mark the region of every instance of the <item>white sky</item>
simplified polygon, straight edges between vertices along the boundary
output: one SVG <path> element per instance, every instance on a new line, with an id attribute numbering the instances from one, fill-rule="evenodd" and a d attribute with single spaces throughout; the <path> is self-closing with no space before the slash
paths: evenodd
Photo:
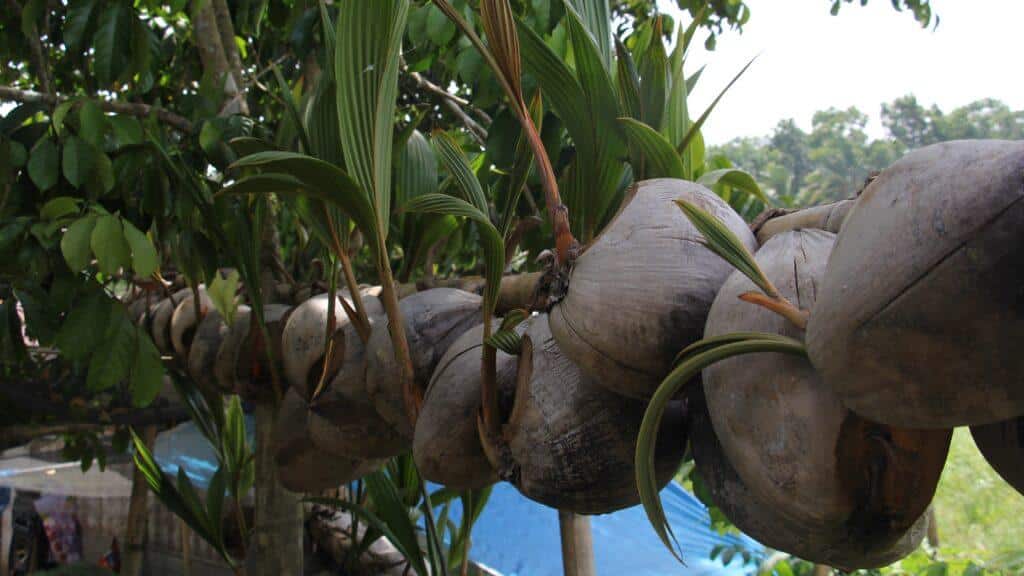
<path id="1" fill-rule="evenodd" d="M 863 8 L 858 1 L 844 5 L 838 16 L 830 16 L 830 0 L 746 0 L 752 15 L 742 34 L 727 32 L 720 37 L 715 52 L 704 51 L 702 37 L 693 41 L 687 74 L 708 65 L 692 98 L 691 113 L 697 116 L 750 57 L 761 56 L 719 104 L 703 129 L 708 144 L 721 144 L 735 137 L 768 135 L 779 120 L 793 117 L 804 130 L 809 129 L 813 112 L 832 106 L 842 108 L 856 106 L 870 117 L 869 134 L 875 138 L 884 135 L 879 119 L 881 103 L 912 92 L 924 106 L 938 105 L 944 112 L 986 96 L 999 99 L 1015 109 L 1024 109 L 1024 77 L 1021 73 L 1020 58 L 1024 53 L 1024 0 L 932 0 L 933 10 L 941 19 L 938 29 L 922 29 L 908 12 L 895 12 L 889 0 L 872 0 Z M 658 0 L 662 10 L 680 19 L 675 0 Z"/>

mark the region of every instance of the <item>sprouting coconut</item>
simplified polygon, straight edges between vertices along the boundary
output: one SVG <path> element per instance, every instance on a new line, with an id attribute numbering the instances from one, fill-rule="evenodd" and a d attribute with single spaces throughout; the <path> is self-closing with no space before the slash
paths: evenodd
<path id="1" fill-rule="evenodd" d="M 175 355 L 180 359 L 187 361 L 189 354 L 189 346 L 196 330 L 203 317 L 212 309 L 212 301 L 203 285 L 198 288 L 200 303 L 198 311 L 200 316 L 196 315 L 197 309 L 194 303 L 194 293 L 188 296 L 176 306 L 172 315 L 170 327 L 171 341 Z"/>
<path id="2" fill-rule="evenodd" d="M 894 532 L 880 532 L 870 535 L 859 533 L 848 526 L 821 526 L 811 527 L 797 523 L 750 490 L 734 469 L 717 438 L 706 406 L 702 387 L 698 385 L 688 388 L 687 418 L 689 423 L 689 436 L 697 473 L 716 504 L 738 529 L 767 546 L 787 552 L 804 559 L 846 570 L 883 566 L 892 563 L 917 549 L 927 532 L 927 514 L 923 514 L 906 530 Z"/>
<path id="3" fill-rule="evenodd" d="M 634 461 L 637 435 L 645 408 L 645 402 L 621 397 L 587 375 L 564 354 L 553 337 L 546 317 L 542 315 L 527 319 L 524 335 L 532 345 L 532 352 L 519 363 L 514 404 L 499 445 L 485 447 L 489 459 L 501 478 L 511 482 L 526 497 L 562 510 L 586 514 L 605 513 L 637 504 L 640 500 L 636 485 Z M 656 450 L 656 469 L 660 487 L 669 482 L 681 464 L 686 444 L 685 428 L 680 403 L 673 403 L 664 419 Z"/>
<path id="4" fill-rule="evenodd" d="M 696 183 L 672 179 L 652 179 L 634 184 L 619 213 L 592 244 L 575 260 L 565 297 L 550 312 L 551 330 L 563 352 L 587 373 L 616 393 L 636 398 L 648 398 L 671 368 L 673 358 L 680 350 L 701 337 L 707 313 L 716 294 L 732 267 L 702 245 L 700 233 L 671 202 L 680 198 L 700 206 L 717 217 L 753 252 L 757 243 L 744 221 L 720 198 Z"/>
<path id="5" fill-rule="evenodd" d="M 279 410 L 274 429 L 275 462 L 280 482 L 289 490 L 296 492 L 317 492 L 334 488 L 354 480 L 378 468 L 384 463 L 380 460 L 366 460 L 333 455 L 316 446 L 309 435 L 309 412 L 307 403 L 293 390 L 288 390 Z"/>
<path id="6" fill-rule="evenodd" d="M 971 432 L 976 445 L 989 463 L 1003 479 L 1019 492 L 1024 495 L 1024 417 L 991 424 L 971 427 Z"/>
<path id="7" fill-rule="evenodd" d="M 803 526 L 808 532 L 843 528 L 868 534 L 902 534 L 919 519 L 930 503 L 943 468 L 951 436 L 950 430 L 909 430 L 870 422 L 846 409 L 805 357 L 761 352 L 716 362 L 703 370 L 703 379 L 708 411 L 723 452 L 747 488 L 793 526 Z M 770 239 L 755 255 L 758 266 L 780 294 L 801 309 L 810 309 L 821 294 L 819 287 L 836 235 L 820 230 L 787 231 Z M 776 313 L 739 299 L 739 295 L 758 290 L 754 283 L 738 270 L 726 281 L 715 300 L 708 317 L 706 338 L 744 332 L 776 334 L 802 340 L 804 332 Z"/>
<path id="8" fill-rule="evenodd" d="M 479 321 L 482 298 L 477 295 L 452 288 L 435 288 L 413 294 L 401 300 L 399 304 L 405 325 L 405 331 L 410 351 L 416 385 L 422 389 L 426 387 L 437 363 L 448 348 L 460 335 Z M 396 362 L 386 320 L 376 325 L 367 346 L 367 390 L 379 414 L 405 438 L 412 440 L 413 428 L 406 410 L 401 382 L 400 369 Z"/>
<path id="9" fill-rule="evenodd" d="M 318 417 L 311 422 L 310 435 L 314 443 L 330 453 L 362 458 L 388 458 L 409 450 L 410 440 L 402 436 L 378 414 L 366 391 L 366 372 L 367 360 L 366 347 L 353 324 L 347 322 L 343 330 L 337 337 L 338 347 L 344 355 L 339 367 L 329 382 L 324 385 L 311 405 L 311 412 Z M 383 316 L 373 316 L 371 320 L 371 329 L 382 330 L 384 325 Z"/>
<path id="10" fill-rule="evenodd" d="M 481 373 L 483 325 L 481 324 L 461 335 L 450 347 L 439 362 L 428 387 L 415 429 L 413 453 L 418 469 L 424 478 L 456 489 L 475 489 L 482 488 L 497 481 L 498 477 L 483 451 L 477 425 L 481 402 Z M 516 376 L 517 357 L 498 351 L 496 377 L 500 408 L 506 414 L 510 411 Z M 493 320 L 492 327 L 496 329 L 499 321 Z"/>
<path id="11" fill-rule="evenodd" d="M 1024 237 L 1024 141 L 956 141 L 929 146 L 910 153 L 884 171 L 865 188 L 845 222 L 818 293 L 819 297 L 808 324 L 807 343 L 813 364 L 848 407 L 869 419 L 894 425 L 945 428 L 1002 421 L 1024 415 L 1024 357 L 1018 344 L 1024 337 Z"/>
<path id="12" fill-rule="evenodd" d="M 226 324 L 220 313 L 215 310 L 210 310 L 206 317 L 201 321 L 189 346 L 187 367 L 189 374 L 196 383 L 210 390 L 219 388 L 225 393 L 233 393 L 233 389 L 220 388 L 216 371 L 216 365 L 221 345 L 231 332 L 231 327 Z M 240 306 L 236 314 L 248 314 L 250 309 L 246 306 Z"/>
<path id="13" fill-rule="evenodd" d="M 323 366 L 329 307 L 329 295 L 324 293 L 313 297 L 298 305 L 290 316 L 282 335 L 282 345 L 284 352 L 283 363 L 285 378 L 307 400 L 311 399 L 317 385 L 323 375 Z M 353 306 L 351 299 L 346 293 L 338 293 L 334 307 L 336 335 L 343 333 L 350 320 L 341 302 L 341 298 L 345 299 L 349 306 Z M 384 311 L 379 300 L 369 289 L 362 292 L 362 300 L 368 314 L 375 317 Z M 331 378 L 339 365 L 345 358 L 346 341 L 336 342 L 332 365 L 328 370 L 327 379 Z"/>
<path id="14" fill-rule="evenodd" d="M 264 341 L 261 334 L 255 357 L 253 356 L 254 340 L 251 311 L 240 309 L 236 315 L 234 323 L 223 340 L 217 354 L 214 370 L 215 376 L 221 389 L 230 390 L 245 397 L 250 398 L 267 393 L 270 389 L 272 373 L 267 363 L 265 348 L 268 344 Z M 264 307 L 264 319 L 270 339 L 269 345 L 275 358 L 280 360 L 282 356 L 281 345 L 281 333 L 292 308 L 286 305 L 272 304 Z"/>
<path id="15" fill-rule="evenodd" d="M 171 326 L 171 319 L 174 311 L 181 302 L 192 294 L 191 289 L 185 288 L 175 292 L 151 306 L 148 315 L 149 330 L 154 343 L 160 352 L 164 354 L 169 354 L 173 352 L 170 330 Z"/>

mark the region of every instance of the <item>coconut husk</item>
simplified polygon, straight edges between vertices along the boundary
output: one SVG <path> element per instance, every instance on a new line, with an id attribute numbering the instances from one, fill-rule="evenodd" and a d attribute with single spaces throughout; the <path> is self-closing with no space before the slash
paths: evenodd
<path id="1" fill-rule="evenodd" d="M 151 306 L 148 314 L 150 333 L 156 346 L 161 353 L 166 355 L 173 353 L 170 330 L 172 316 L 177 306 L 185 299 L 191 295 L 191 290 L 186 288 L 175 292 Z"/>
<path id="2" fill-rule="evenodd" d="M 230 337 L 232 328 L 227 325 L 218 311 L 210 310 L 200 323 L 189 346 L 187 365 L 188 373 L 196 383 L 209 389 L 219 389 L 222 393 L 229 394 L 234 393 L 234 389 L 222 386 L 217 368 L 222 346 L 225 340 Z M 236 319 L 243 314 L 248 319 L 249 307 L 242 305 L 236 310 Z M 237 319 L 235 324 L 237 328 Z"/>
<path id="3" fill-rule="evenodd" d="M 510 482 L 526 497 L 561 510 L 584 514 L 600 514 L 639 504 L 634 464 L 637 434 L 645 411 L 645 403 L 616 395 L 587 375 L 561 352 L 543 315 L 527 319 L 523 338 L 529 340 L 532 353 L 524 352 L 518 370 L 514 405 L 499 446 L 485 445 L 487 455 L 501 478 Z M 656 447 L 656 475 L 661 486 L 669 482 L 680 467 L 686 444 L 686 434 L 681 405 L 674 402 L 666 412 Z"/>
<path id="4" fill-rule="evenodd" d="M 235 319 L 234 323 L 222 342 L 217 355 L 215 374 L 219 384 L 224 389 L 232 389 L 238 394 L 249 400 L 269 393 L 271 389 L 272 373 L 266 357 L 265 348 L 259 349 L 254 357 L 253 352 L 252 316 L 250 310 L 244 313 L 240 310 Z M 285 323 L 292 308 L 286 305 L 273 304 L 264 306 L 264 318 L 270 337 L 270 344 L 275 359 L 282 359 L 281 334 Z"/>
<path id="5" fill-rule="evenodd" d="M 885 170 L 866 187 L 843 225 L 808 326 L 807 341 L 812 361 L 846 405 L 863 416 L 879 422 L 923 428 L 992 423 L 1024 415 L 1024 387 L 1020 383 L 1024 362 L 1018 343 L 1024 338 L 1024 313 L 1020 279 L 1024 277 L 1024 200 L 1024 141 L 954 141 L 930 146 L 911 152 Z"/>
<path id="6" fill-rule="evenodd" d="M 337 337 L 338 342 L 336 350 L 344 350 L 344 359 L 332 380 L 326 384 L 310 408 L 318 417 L 311 422 L 310 434 L 315 444 L 329 453 L 358 458 L 390 458 L 410 449 L 410 441 L 401 435 L 377 413 L 366 390 L 366 346 L 359 336 L 354 325 L 349 322 Z M 370 317 L 372 329 L 377 330 L 383 326 L 383 316 Z"/>
<path id="7" fill-rule="evenodd" d="M 872 423 L 846 409 L 804 357 L 765 353 L 735 357 L 712 365 L 703 371 L 704 392 L 715 432 L 726 457 L 750 491 L 795 526 L 805 526 L 808 530 L 846 526 L 866 533 L 902 534 L 918 520 L 930 504 L 945 462 L 951 436 L 951 430 L 913 430 Z M 760 268 L 784 296 L 802 309 L 812 308 L 836 236 L 820 230 L 788 231 L 770 239 L 755 255 Z M 802 339 L 802 331 L 774 312 L 738 299 L 741 294 L 758 289 L 741 272 L 735 272 L 723 286 L 711 308 L 706 329 L 707 338 L 737 332 L 764 332 Z"/>
<path id="8" fill-rule="evenodd" d="M 462 334 L 448 349 L 438 364 L 425 395 L 423 405 L 416 423 L 412 454 L 422 477 L 455 489 L 479 489 L 498 481 L 498 475 L 484 453 L 477 428 L 477 420 L 481 405 L 481 376 L 483 323 Z M 517 358 L 498 350 L 496 368 L 500 410 L 508 415 L 514 393 L 517 365 Z M 496 318 L 492 323 L 492 328 L 497 329 L 499 322 Z"/>
<path id="9" fill-rule="evenodd" d="M 413 294 L 401 300 L 399 304 L 404 323 L 413 366 L 415 385 L 425 389 L 438 362 L 450 345 L 463 333 L 479 321 L 482 298 L 478 295 L 451 288 L 435 288 Z M 413 427 L 406 412 L 402 387 L 401 370 L 395 359 L 389 332 L 386 321 L 378 324 L 373 331 L 367 346 L 367 390 L 379 414 L 403 437 L 411 441 L 413 437 Z"/>
<path id="10" fill-rule="evenodd" d="M 282 346 L 286 352 L 283 357 L 284 374 L 287 380 L 305 399 L 310 400 L 322 376 L 325 351 L 325 341 L 328 323 L 329 295 L 324 293 L 312 297 L 296 307 L 285 326 L 282 336 Z M 342 297 L 353 307 L 351 299 L 346 292 L 340 292 L 336 298 L 335 309 L 335 334 L 341 334 L 351 322 L 341 303 Z M 362 300 L 369 316 L 374 316 L 383 313 L 383 309 L 376 295 L 370 289 L 362 291 Z M 332 364 L 329 368 L 327 378 L 331 379 L 345 357 L 344 344 L 336 341 Z"/>
<path id="11" fill-rule="evenodd" d="M 687 410 L 689 426 L 689 436 L 697 473 L 715 503 L 737 528 L 766 546 L 792 554 L 803 559 L 848 571 L 853 569 L 885 566 L 916 550 L 927 532 L 928 514 L 922 514 L 910 528 L 900 533 L 861 534 L 842 526 L 808 526 L 796 523 L 751 491 L 736 472 L 723 450 L 710 419 L 702 387 L 696 384 L 689 389 Z"/>
<path id="12" fill-rule="evenodd" d="M 1024 495 L 1024 417 L 992 424 L 971 427 L 972 436 L 978 448 L 989 463 L 1003 479 L 1019 492 Z"/>
<path id="13" fill-rule="evenodd" d="M 208 295 L 204 286 L 199 286 L 198 291 L 200 300 L 199 317 L 196 316 L 196 307 L 194 303 L 194 294 L 191 294 L 175 307 L 171 320 L 170 329 L 172 347 L 176 356 L 183 361 L 187 361 L 189 354 L 189 346 L 199 323 L 208 312 L 213 309 L 212 300 Z"/>
<path id="14" fill-rule="evenodd" d="M 616 217 L 574 263 L 565 298 L 550 311 L 551 330 L 563 352 L 584 371 L 620 395 L 648 399 L 671 368 L 675 354 L 702 336 L 706 315 L 717 292 L 730 273 L 732 267 L 702 244 L 702 236 L 672 200 L 684 199 L 710 212 L 728 227 L 753 252 L 758 244 L 744 221 L 722 199 L 696 183 L 672 179 L 656 179 L 635 183 Z"/>
<path id="15" fill-rule="evenodd" d="M 336 456 L 323 451 L 314 444 L 309 434 L 309 424 L 310 414 L 307 403 L 293 390 L 288 390 L 279 410 L 274 430 L 275 462 L 282 485 L 294 492 L 317 492 L 333 488 L 352 481 L 384 465 L 382 460 L 366 460 Z"/>

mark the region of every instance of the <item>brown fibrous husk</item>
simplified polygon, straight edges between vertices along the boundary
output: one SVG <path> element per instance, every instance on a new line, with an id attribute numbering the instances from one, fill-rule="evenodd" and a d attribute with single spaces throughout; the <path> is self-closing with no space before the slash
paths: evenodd
<path id="1" fill-rule="evenodd" d="M 702 236 L 673 201 L 681 198 L 705 209 L 727 226 L 752 253 L 757 243 L 743 219 L 722 200 L 699 184 L 675 179 L 655 179 L 635 183 L 617 216 L 574 262 L 566 295 L 550 312 L 551 330 L 565 355 L 586 372 L 615 393 L 641 399 L 649 398 L 670 370 L 675 354 L 701 337 L 708 311 L 717 292 L 731 271 L 731 266 L 702 244 Z"/>
<path id="2" fill-rule="evenodd" d="M 416 423 L 412 452 L 422 477 L 455 489 L 479 489 L 498 481 L 497 474 L 484 452 L 477 427 L 477 421 L 481 406 L 483 327 L 482 323 L 462 335 L 451 345 L 437 365 L 425 396 L 423 405 Z M 498 389 L 500 410 L 507 415 L 510 410 L 514 391 L 518 358 L 497 350 L 496 357 L 496 384 Z M 498 319 L 492 320 L 492 329 L 498 329 Z"/>
<path id="3" fill-rule="evenodd" d="M 989 463 L 1004 480 L 1020 493 L 1024 495 L 1024 417 L 990 424 L 971 427 L 972 436 L 978 448 Z"/>
<path id="4" fill-rule="evenodd" d="M 523 338 L 532 343 L 532 353 L 519 363 L 514 404 L 501 439 L 495 444 L 485 445 L 485 452 L 501 478 L 510 482 L 526 497 L 561 510 L 584 514 L 604 513 L 639 504 L 634 462 L 637 437 L 646 402 L 620 397 L 588 376 L 562 353 L 550 330 L 546 317 L 542 315 L 527 319 Z M 666 412 L 656 446 L 656 475 L 660 485 L 667 484 L 679 468 L 686 445 L 686 432 L 680 403 L 672 403 Z M 528 371 L 528 378 L 522 376 L 524 370 Z"/>
<path id="5" fill-rule="evenodd" d="M 847 526 L 827 526 L 811 527 L 795 522 L 750 490 L 734 469 L 717 438 L 705 403 L 702 385 L 692 385 L 688 390 L 687 414 L 689 425 L 689 435 L 696 473 L 714 502 L 738 529 L 768 547 L 786 552 L 803 559 L 848 571 L 853 569 L 885 566 L 907 555 L 917 549 L 927 532 L 928 514 L 923 514 L 908 528 L 901 532 L 883 531 L 876 534 L 864 534 Z"/>
<path id="6" fill-rule="evenodd" d="M 1024 362 L 1018 343 L 1024 338 L 1024 302 L 1020 287 L 1024 272 L 1024 141 L 953 141 L 914 150 L 879 174 L 865 189 L 843 225 L 808 324 L 807 343 L 813 364 L 848 407 L 871 420 L 901 426 L 936 428 L 992 423 L 1024 415 L 1024 387 L 1020 383 Z"/>
<path id="7" fill-rule="evenodd" d="M 748 489 L 795 526 L 806 526 L 807 530 L 835 529 L 844 526 L 864 534 L 902 534 L 919 519 L 931 501 L 944 465 L 951 436 L 951 430 L 914 430 L 873 423 L 846 409 L 805 358 L 782 354 L 763 353 L 738 356 L 706 367 L 703 374 L 708 410 L 723 451 Z M 822 230 L 801 230 L 783 233 L 770 239 L 756 254 L 757 264 L 782 295 L 801 309 L 812 308 L 836 236 Z M 757 290 L 753 282 L 737 271 L 725 283 L 712 306 L 706 329 L 707 338 L 740 332 L 763 332 L 803 340 L 803 331 L 778 314 L 738 299 L 741 294 Z"/>
<path id="8" fill-rule="evenodd" d="M 478 295 L 451 288 L 434 288 L 410 295 L 399 302 L 412 362 L 415 386 L 422 390 L 426 388 L 436 365 L 450 345 L 463 333 L 480 320 L 482 299 Z M 366 386 L 371 399 L 378 413 L 403 437 L 410 441 L 413 437 L 413 425 L 407 412 L 402 387 L 401 371 L 395 357 L 387 321 L 376 324 L 368 342 Z"/>

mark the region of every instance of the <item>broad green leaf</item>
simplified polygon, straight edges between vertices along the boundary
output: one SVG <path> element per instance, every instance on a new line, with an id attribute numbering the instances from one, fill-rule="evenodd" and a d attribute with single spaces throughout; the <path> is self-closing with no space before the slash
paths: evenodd
<path id="1" fill-rule="evenodd" d="M 218 148 L 222 141 L 222 132 L 211 120 L 203 123 L 199 136 L 199 142 L 200 146 L 207 156 L 213 158 L 217 157 Z"/>
<path id="2" fill-rule="evenodd" d="M 89 390 L 95 392 L 106 390 L 127 378 L 134 363 L 137 345 L 136 333 L 138 328 L 127 318 L 122 305 L 116 305 L 112 309 L 108 324 L 102 338 L 102 345 L 96 348 L 90 361 L 86 384 Z"/>
<path id="3" fill-rule="evenodd" d="M 63 150 L 63 160 L 62 165 L 65 178 L 76 188 L 82 188 L 93 171 L 97 154 L 91 145 L 79 137 L 72 135 L 66 139 Z"/>
<path id="4" fill-rule="evenodd" d="M 132 7 L 124 0 L 114 0 L 105 4 L 99 18 L 93 46 L 94 50 L 94 71 L 99 81 L 105 85 L 111 84 L 123 70 L 127 61 L 127 48 L 129 39 L 130 27 L 129 12 Z"/>
<path id="5" fill-rule="evenodd" d="M 642 81 L 640 88 L 640 95 L 642 106 L 642 121 L 658 130 L 662 127 L 667 98 L 669 93 L 668 78 L 668 61 L 661 35 L 661 17 L 658 17 L 657 24 L 653 25 L 654 32 L 649 46 L 640 58 L 639 65 L 639 70 Z"/>
<path id="6" fill-rule="evenodd" d="M 617 66 L 617 72 L 616 76 L 621 106 L 625 114 L 636 119 L 643 119 L 640 92 L 640 76 L 632 56 L 626 48 L 620 41 L 616 40 Z"/>
<path id="7" fill-rule="evenodd" d="M 232 270 L 226 278 L 218 272 L 207 288 L 207 293 L 211 299 L 214 306 L 229 327 L 233 324 L 238 305 L 236 298 L 236 294 L 239 286 L 239 275 L 236 270 Z"/>
<path id="8" fill-rule="evenodd" d="M 57 105 L 53 113 L 51 121 L 54 130 L 58 136 L 62 136 L 64 132 L 64 124 L 67 116 L 71 111 L 81 100 L 79 99 L 72 98 Z"/>
<path id="9" fill-rule="evenodd" d="M 83 49 L 85 38 L 85 33 L 95 13 L 94 9 L 100 0 L 69 0 L 67 7 L 67 15 L 63 31 L 63 39 L 67 49 L 67 54 L 73 56 L 83 53 Z"/>
<path id="10" fill-rule="evenodd" d="M 437 159 L 433 148 L 420 131 L 414 130 L 401 150 L 396 168 L 396 201 L 400 207 L 409 199 L 425 194 L 438 191 Z"/>
<path id="11" fill-rule="evenodd" d="M 72 197 L 64 196 L 60 196 L 50 200 L 43 205 L 40 210 L 40 217 L 45 220 L 52 221 L 58 220 L 64 217 L 78 212 L 81 200 Z"/>
<path id="12" fill-rule="evenodd" d="M 219 193 L 267 193 L 271 192 L 294 193 L 304 190 L 327 202 L 334 204 L 350 217 L 367 237 L 376 238 L 376 219 L 370 199 L 345 172 L 326 162 L 304 155 L 288 152 L 261 152 L 243 157 L 233 164 L 234 168 L 259 168 L 267 173 L 245 178 L 224 189 Z M 375 246 L 371 242 L 371 250 L 375 250 Z"/>
<path id="13" fill-rule="evenodd" d="M 637 485 L 642 504 L 649 521 L 663 543 L 675 557 L 681 561 L 674 535 L 666 517 L 660 499 L 657 479 L 655 473 L 655 453 L 657 436 L 667 404 L 678 395 L 681 388 L 689 383 L 705 368 L 721 360 L 735 356 L 752 353 L 775 352 L 802 356 L 806 356 L 806 350 L 801 342 L 790 339 L 781 340 L 778 334 L 772 334 L 766 339 L 727 343 L 690 357 L 673 369 L 656 390 L 646 410 L 638 435 L 635 462 Z"/>
<path id="14" fill-rule="evenodd" d="M 746 172 L 742 170 L 734 168 L 725 168 L 704 173 L 698 180 L 699 183 L 710 188 L 717 184 L 723 184 L 740 191 L 755 197 L 767 206 L 771 206 L 771 201 L 758 185 L 752 176 Z"/>
<path id="15" fill-rule="evenodd" d="M 611 36 L 610 27 L 612 20 L 608 0 L 564 0 L 567 10 L 576 14 L 584 28 L 594 43 L 601 61 L 605 69 L 610 72 L 612 60 L 611 53 Z"/>
<path id="16" fill-rule="evenodd" d="M 133 365 L 131 371 L 131 388 L 133 404 L 138 407 L 148 406 L 157 396 L 162 386 L 164 371 L 160 355 L 158 351 L 143 327 L 137 326 L 136 339 L 137 343 Z"/>
<path id="17" fill-rule="evenodd" d="M 206 508 L 205 512 L 212 530 L 214 539 L 219 541 L 222 540 L 222 522 L 223 504 L 226 491 L 226 480 L 224 467 L 220 465 L 209 481 L 206 493 Z"/>
<path id="18" fill-rule="evenodd" d="M 702 235 L 706 246 L 746 276 L 760 289 L 770 297 L 776 297 L 778 292 L 762 271 L 753 256 L 733 232 L 712 215 L 694 204 L 678 198 L 675 202 L 690 221 Z"/>
<path id="19" fill-rule="evenodd" d="M 340 133 L 347 168 L 371 201 L 375 218 L 374 236 L 382 247 L 389 227 L 391 188 L 392 137 L 397 94 L 398 67 L 401 54 L 401 44 L 408 12 L 408 0 L 381 0 L 370 2 L 343 0 L 339 5 L 336 36 L 335 75 L 339 93 L 337 100 Z"/>
<path id="20" fill-rule="evenodd" d="M 108 155 L 101 151 L 93 149 L 94 157 L 94 162 L 92 171 L 86 183 L 86 188 L 88 192 L 94 196 L 102 197 L 110 192 L 114 189 L 115 181 L 115 177 L 112 163 Z"/>
<path id="21" fill-rule="evenodd" d="M 128 268 L 131 264 L 131 255 L 129 246 L 126 240 L 121 221 L 118 217 L 107 214 L 99 217 L 90 237 L 90 246 L 97 259 L 100 271 L 107 276 L 114 276 L 122 268 Z"/>
<path id="22" fill-rule="evenodd" d="M 143 277 L 149 277 L 155 272 L 159 264 L 158 256 L 155 248 L 147 236 L 130 222 L 126 220 L 123 221 L 124 231 L 124 236 L 127 242 L 131 252 L 132 267 L 137 275 Z"/>
<path id="23" fill-rule="evenodd" d="M 433 140 L 437 151 L 445 166 L 455 181 L 462 199 L 472 205 L 483 214 L 489 214 L 489 209 L 484 191 L 462 150 L 451 136 L 442 132 L 434 133 Z"/>
<path id="24" fill-rule="evenodd" d="M 21 19 L 21 29 L 24 36 L 30 38 L 36 36 L 37 32 L 37 25 L 47 7 L 47 0 L 27 0 L 22 8 Z"/>
<path id="25" fill-rule="evenodd" d="M 485 308 L 484 313 L 487 318 L 491 317 L 497 302 L 504 266 L 504 241 L 487 215 L 471 204 L 459 198 L 442 194 L 434 193 L 417 197 L 407 203 L 404 209 L 409 212 L 435 213 L 468 218 L 478 224 L 482 237 L 486 271 Z"/>
<path id="26" fill-rule="evenodd" d="M 61 240 L 61 251 L 70 269 L 74 272 L 81 272 L 89 265 L 92 253 L 91 245 L 91 238 L 98 217 L 93 214 L 89 214 L 79 219 L 69 226 Z"/>
<path id="27" fill-rule="evenodd" d="M 428 576 L 428 572 L 423 561 L 423 556 L 420 550 L 415 525 L 410 517 L 405 503 L 399 494 L 394 483 L 387 477 L 383 471 L 376 471 L 363 478 L 373 503 L 375 512 L 390 530 L 393 538 L 392 542 L 397 547 L 401 546 L 408 554 L 407 559 L 420 576 Z"/>
<path id="28" fill-rule="evenodd" d="M 112 300 L 100 291 L 96 291 L 80 301 L 70 311 L 61 326 L 55 342 L 63 357 L 73 361 L 83 361 L 102 343 L 100 339 L 96 337 L 97 333 L 105 329 L 112 310 Z"/>
<path id="29" fill-rule="evenodd" d="M 58 182 L 60 166 L 57 145 L 49 138 L 44 137 L 33 147 L 27 165 L 29 177 L 39 190 L 46 191 L 54 187 Z"/>
<path id="30" fill-rule="evenodd" d="M 125 116 L 113 116 L 108 118 L 116 139 L 118 147 L 143 144 L 144 140 L 144 136 L 141 124 L 136 118 Z"/>
<path id="31" fill-rule="evenodd" d="M 682 160 L 668 141 L 659 133 L 650 126 L 639 121 L 629 118 L 620 118 L 619 121 L 627 137 L 641 155 L 641 159 L 634 159 L 634 167 L 639 179 L 644 179 L 665 177 L 676 178 L 684 178 L 684 170 Z M 642 160 L 639 164 L 636 160 Z"/>
<path id="32" fill-rule="evenodd" d="M 84 140 L 98 149 L 102 150 L 104 139 L 108 126 L 107 118 L 96 102 L 91 100 L 87 100 L 82 103 L 78 113 L 79 123 L 79 130 L 78 135 Z"/>

